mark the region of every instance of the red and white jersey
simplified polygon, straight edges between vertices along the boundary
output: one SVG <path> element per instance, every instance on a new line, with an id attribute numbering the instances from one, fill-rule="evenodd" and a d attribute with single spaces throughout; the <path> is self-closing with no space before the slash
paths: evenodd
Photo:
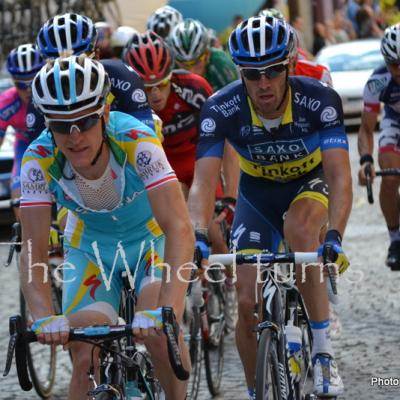
<path id="1" fill-rule="evenodd" d="M 322 64 L 318 64 L 314 62 L 303 59 L 298 59 L 296 64 L 295 71 L 294 75 L 299 76 L 305 76 L 314 78 L 329 85 L 332 88 L 332 79 L 328 68 Z"/>

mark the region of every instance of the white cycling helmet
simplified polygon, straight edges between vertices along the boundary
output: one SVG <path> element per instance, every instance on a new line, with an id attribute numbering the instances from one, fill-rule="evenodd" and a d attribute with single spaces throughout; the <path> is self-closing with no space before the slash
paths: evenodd
<path id="1" fill-rule="evenodd" d="M 138 33 L 138 31 L 132 27 L 126 26 L 120 26 L 111 34 L 110 43 L 111 47 L 125 47 L 130 40 L 133 36 L 133 35 Z"/>
<path id="2" fill-rule="evenodd" d="M 174 27 L 183 20 L 182 14 L 179 11 L 172 7 L 167 5 L 162 7 L 158 9 L 148 18 L 147 25 L 147 29 L 153 31 L 163 38 L 167 38 L 171 32 Z"/>
<path id="3" fill-rule="evenodd" d="M 400 24 L 396 24 L 389 27 L 384 31 L 384 35 L 381 41 L 381 51 L 386 63 L 400 63 Z"/>
<path id="4" fill-rule="evenodd" d="M 110 89 L 110 82 L 107 74 L 101 63 L 84 55 L 79 56 L 72 56 L 65 58 L 59 58 L 46 64 L 36 76 L 33 82 L 32 87 L 33 100 L 35 105 L 44 115 L 51 114 L 70 115 L 88 109 L 103 105 Z"/>
<path id="5" fill-rule="evenodd" d="M 168 39 L 168 43 L 169 43 L 175 58 L 179 61 L 191 61 L 200 57 L 210 46 L 210 37 L 207 29 L 200 21 L 192 19 L 186 19 L 175 27 Z"/>

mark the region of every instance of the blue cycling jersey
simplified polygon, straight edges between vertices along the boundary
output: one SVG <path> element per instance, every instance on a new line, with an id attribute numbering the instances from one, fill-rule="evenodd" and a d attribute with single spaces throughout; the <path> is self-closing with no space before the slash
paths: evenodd
<path id="1" fill-rule="evenodd" d="M 217 157 L 222 158 L 225 138 L 229 141 L 238 152 L 242 171 L 252 176 L 284 182 L 299 178 L 317 168 L 321 163 L 321 151 L 339 148 L 348 150 L 348 143 L 343 122 L 343 114 L 341 101 L 339 95 L 325 84 L 307 77 L 289 77 L 289 100 L 278 127 L 266 129 L 262 120 L 256 113 L 241 81 L 235 81 L 211 96 L 203 106 L 200 119 L 200 135 L 197 147 L 197 158 L 208 157 Z"/>

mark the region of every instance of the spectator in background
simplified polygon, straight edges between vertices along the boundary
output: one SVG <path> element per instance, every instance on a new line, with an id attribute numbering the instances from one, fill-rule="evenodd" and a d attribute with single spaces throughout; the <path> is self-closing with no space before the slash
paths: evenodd
<path id="1" fill-rule="evenodd" d="M 376 37 L 382 37 L 383 33 L 382 29 L 378 26 L 378 20 L 375 16 L 372 0 L 360 0 L 360 7 L 356 15 L 356 20 L 358 27 L 358 36 L 360 39 Z"/>
<path id="2" fill-rule="evenodd" d="M 316 22 L 314 26 L 314 33 L 313 54 L 315 55 L 324 47 L 328 45 L 333 44 L 334 42 L 330 33 L 330 29 L 329 26 L 330 22 L 329 21 L 325 24 L 318 22 Z"/>
<path id="3" fill-rule="evenodd" d="M 358 35 L 358 25 L 356 19 L 356 15 L 360 8 L 359 0 L 348 0 L 347 9 L 347 16 L 348 20 L 352 23 L 353 28 L 357 35 Z"/>
<path id="4" fill-rule="evenodd" d="M 385 26 L 390 26 L 396 24 L 400 22 L 400 0 L 380 0 L 379 4 Z"/>
<path id="5" fill-rule="evenodd" d="M 334 15 L 333 24 L 333 36 L 336 43 L 346 42 L 350 40 L 354 40 L 356 38 L 356 34 L 350 21 L 346 19 L 344 15 L 343 10 L 336 10 Z"/>
<path id="6" fill-rule="evenodd" d="M 231 33 L 236 27 L 237 25 L 243 21 L 243 16 L 241 15 L 235 15 L 233 18 L 231 25 L 226 28 L 219 36 L 219 39 L 220 43 L 224 49 L 227 49 L 227 45 L 229 37 Z"/>

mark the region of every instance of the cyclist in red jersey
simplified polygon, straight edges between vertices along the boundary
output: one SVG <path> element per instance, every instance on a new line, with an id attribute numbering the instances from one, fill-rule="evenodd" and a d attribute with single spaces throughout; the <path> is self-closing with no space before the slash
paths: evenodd
<path id="1" fill-rule="evenodd" d="M 196 144 L 198 133 L 197 127 L 200 110 L 205 101 L 212 93 L 212 88 L 205 79 L 200 76 L 184 70 L 173 70 L 173 61 L 169 47 L 162 38 L 152 31 L 148 31 L 142 34 L 134 34 L 124 51 L 123 60 L 137 72 L 143 80 L 150 106 L 161 119 L 163 123 L 163 133 L 164 137 L 163 146 L 169 161 L 176 174 L 186 196 L 193 180 Z"/>

